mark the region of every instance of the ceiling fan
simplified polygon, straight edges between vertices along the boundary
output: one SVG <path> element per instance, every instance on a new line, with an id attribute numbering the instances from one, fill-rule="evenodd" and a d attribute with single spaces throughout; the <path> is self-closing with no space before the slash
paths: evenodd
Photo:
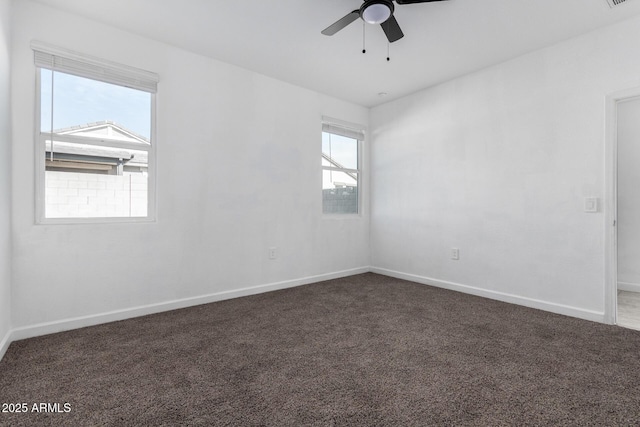
<path id="1" fill-rule="evenodd" d="M 328 27 L 321 32 L 323 35 L 331 36 L 344 28 L 359 18 L 370 24 L 380 24 L 386 35 L 390 43 L 394 42 L 402 38 L 404 35 L 397 21 L 393 15 L 394 9 L 394 5 L 392 0 L 365 0 L 360 8 L 351 12 Z M 446 0 L 394 0 L 399 5 L 433 2 L 438 1 L 448 1 Z"/>

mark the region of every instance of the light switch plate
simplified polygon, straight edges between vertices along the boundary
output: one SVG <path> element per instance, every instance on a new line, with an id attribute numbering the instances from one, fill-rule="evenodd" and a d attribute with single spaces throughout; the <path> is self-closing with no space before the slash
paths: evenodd
<path id="1" fill-rule="evenodd" d="M 598 198 L 592 197 L 586 197 L 584 200 L 584 211 L 588 213 L 597 213 L 598 211 Z"/>

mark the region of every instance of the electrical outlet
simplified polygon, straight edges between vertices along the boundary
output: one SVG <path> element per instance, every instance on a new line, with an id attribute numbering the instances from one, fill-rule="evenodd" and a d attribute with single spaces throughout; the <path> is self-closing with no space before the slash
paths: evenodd
<path id="1" fill-rule="evenodd" d="M 269 258 L 270 260 L 274 260 L 277 259 L 277 248 L 275 247 L 270 247 L 268 250 Z"/>
<path id="2" fill-rule="evenodd" d="M 457 248 L 451 248 L 451 259 L 454 260 L 459 260 L 460 258 L 459 249 Z"/>

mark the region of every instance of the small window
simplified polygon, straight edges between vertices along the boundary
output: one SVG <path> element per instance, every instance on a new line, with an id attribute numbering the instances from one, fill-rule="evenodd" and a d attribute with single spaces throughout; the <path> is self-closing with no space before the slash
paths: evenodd
<path id="1" fill-rule="evenodd" d="M 323 127 L 322 138 L 322 169 L 323 177 L 322 181 L 323 209 L 323 214 L 358 214 L 360 209 L 359 186 L 360 171 L 359 146 L 364 137 L 363 132 L 325 123 Z"/>
<path id="2" fill-rule="evenodd" d="M 34 47 L 38 77 L 39 127 L 37 131 L 37 154 L 39 158 L 37 175 L 38 217 L 40 221 L 60 219 L 130 218 L 153 219 L 154 160 L 153 123 L 155 95 L 155 78 L 149 72 L 146 80 L 138 75 L 144 72 L 90 58 L 78 58 L 76 54 L 52 53 Z"/>

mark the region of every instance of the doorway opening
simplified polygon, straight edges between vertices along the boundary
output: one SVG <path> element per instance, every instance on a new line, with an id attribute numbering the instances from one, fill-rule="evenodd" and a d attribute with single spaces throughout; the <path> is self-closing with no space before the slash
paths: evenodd
<path id="1" fill-rule="evenodd" d="M 606 273 L 605 316 L 608 323 L 640 330 L 640 194 L 637 190 L 640 183 L 640 88 L 633 88 L 607 97 L 607 132 L 606 145 L 607 167 L 607 208 L 605 217 L 607 254 L 605 266 Z"/>

